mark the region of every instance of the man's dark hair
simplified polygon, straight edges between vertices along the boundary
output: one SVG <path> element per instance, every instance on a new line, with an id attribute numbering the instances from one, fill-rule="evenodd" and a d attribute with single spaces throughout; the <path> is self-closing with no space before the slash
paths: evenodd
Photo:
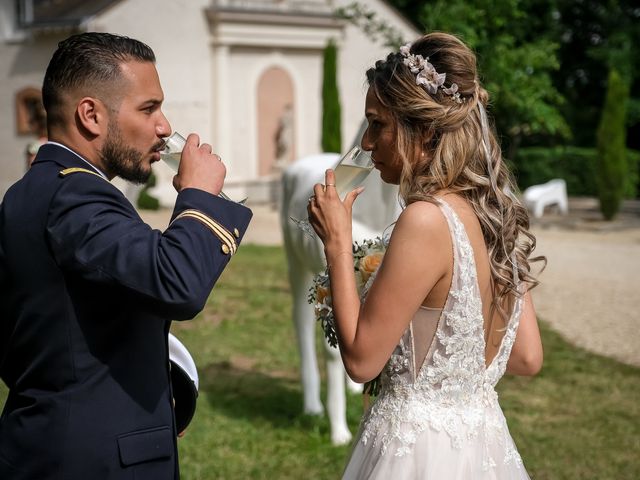
<path id="1" fill-rule="evenodd" d="M 90 32 L 74 35 L 60 42 L 57 49 L 54 53 L 46 71 L 42 89 L 43 103 L 47 113 L 48 125 L 61 124 L 64 120 L 61 109 L 64 101 L 64 93 L 82 88 L 89 89 L 98 98 L 117 82 L 121 75 L 120 64 L 124 62 L 134 60 L 146 62 L 155 62 L 155 55 L 151 48 L 140 41 L 126 37 L 107 33 Z"/>

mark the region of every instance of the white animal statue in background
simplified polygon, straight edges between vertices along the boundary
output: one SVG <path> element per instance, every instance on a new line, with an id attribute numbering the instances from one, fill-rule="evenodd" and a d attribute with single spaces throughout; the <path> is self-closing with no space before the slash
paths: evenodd
<path id="1" fill-rule="evenodd" d="M 293 300 L 293 318 L 301 360 L 301 373 L 304 401 L 304 412 L 313 415 L 323 415 L 323 407 L 320 396 L 320 380 L 315 345 L 315 333 L 318 328 L 313 306 L 308 303 L 308 296 L 313 276 L 326 268 L 322 244 L 317 237 L 313 238 L 302 231 L 290 218 L 306 219 L 308 200 L 316 183 L 323 183 L 326 169 L 335 167 L 339 159 L 339 154 L 319 154 L 299 159 L 284 170 L 282 179 L 283 191 L 281 210 L 281 223 Z M 364 182 L 365 190 L 356 199 L 353 209 L 353 241 L 360 241 L 380 236 L 397 218 L 400 212 L 397 187 L 383 183 L 375 169 Z M 347 444 L 352 438 L 346 419 L 345 381 L 353 391 L 361 391 L 362 387 L 347 378 L 338 349 L 330 347 L 325 340 L 327 368 L 327 409 L 330 423 L 332 443 L 336 445 Z"/>
<path id="2" fill-rule="evenodd" d="M 528 209 L 532 211 L 534 217 L 538 218 L 542 217 L 545 206 L 557 205 L 562 214 L 568 214 L 568 201 L 566 183 L 563 179 L 553 179 L 545 183 L 532 186 L 526 189 L 523 193 L 523 202 Z"/>

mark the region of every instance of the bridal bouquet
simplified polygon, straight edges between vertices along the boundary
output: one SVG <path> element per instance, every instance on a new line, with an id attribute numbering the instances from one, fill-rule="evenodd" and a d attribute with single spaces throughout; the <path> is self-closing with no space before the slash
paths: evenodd
<path id="1" fill-rule="evenodd" d="M 377 237 L 373 240 L 367 239 L 361 243 L 355 242 L 352 247 L 357 291 L 362 301 L 375 277 L 373 275 L 380 265 L 389 242 L 389 237 Z M 336 348 L 338 344 L 332 305 L 328 266 L 324 272 L 315 275 L 309 293 L 308 300 L 310 304 L 314 305 L 317 320 L 320 322 L 329 346 Z M 365 396 L 365 404 L 367 404 L 369 395 L 377 396 L 380 389 L 380 375 L 374 379 L 365 383 L 363 392 Z"/>
<path id="2" fill-rule="evenodd" d="M 355 241 L 352 248 L 357 291 L 361 300 L 373 281 L 372 275 L 380 265 L 388 244 L 388 237 L 377 237 L 373 240 L 368 239 L 360 243 Z M 325 271 L 315 275 L 309 293 L 308 300 L 310 304 L 314 305 L 317 320 L 321 322 L 322 329 L 329 344 L 333 347 L 337 347 L 338 342 L 335 327 L 330 286 L 328 266 Z"/>

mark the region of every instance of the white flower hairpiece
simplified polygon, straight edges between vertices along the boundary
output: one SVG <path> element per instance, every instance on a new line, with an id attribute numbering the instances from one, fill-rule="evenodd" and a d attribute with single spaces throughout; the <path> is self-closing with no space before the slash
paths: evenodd
<path id="1" fill-rule="evenodd" d="M 429 57 L 425 58 L 422 55 L 410 54 L 411 43 L 400 47 L 400 53 L 404 58 L 403 62 L 416 77 L 416 84 L 424 87 L 432 95 L 436 94 L 439 88 L 454 101 L 461 104 L 463 101 L 458 91 L 458 87 L 456 83 L 452 83 L 450 87 L 445 87 L 444 84 L 446 77 L 446 73 L 438 73 L 433 65 L 429 61 Z"/>

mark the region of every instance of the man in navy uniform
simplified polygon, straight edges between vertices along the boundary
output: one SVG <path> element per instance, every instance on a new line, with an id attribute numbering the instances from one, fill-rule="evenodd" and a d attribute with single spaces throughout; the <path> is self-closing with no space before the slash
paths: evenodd
<path id="1" fill-rule="evenodd" d="M 161 110 L 163 96 L 151 48 L 134 39 L 102 33 L 77 34 L 60 43 L 47 68 L 43 86 L 49 142 L 40 149 L 30 171 L 6 193 L 0 209 L 0 376 L 10 390 L 0 421 L 0 479 L 172 479 L 179 478 L 167 341 L 171 319 L 192 319 L 203 307 L 214 285 L 236 248 L 251 218 L 251 210 L 219 197 L 226 171 L 219 157 L 193 133 L 188 137 L 174 185 L 179 192 L 170 225 L 163 233 L 148 227 L 118 189 L 109 182 L 116 175 L 134 182 L 145 182 L 171 128 Z"/>

